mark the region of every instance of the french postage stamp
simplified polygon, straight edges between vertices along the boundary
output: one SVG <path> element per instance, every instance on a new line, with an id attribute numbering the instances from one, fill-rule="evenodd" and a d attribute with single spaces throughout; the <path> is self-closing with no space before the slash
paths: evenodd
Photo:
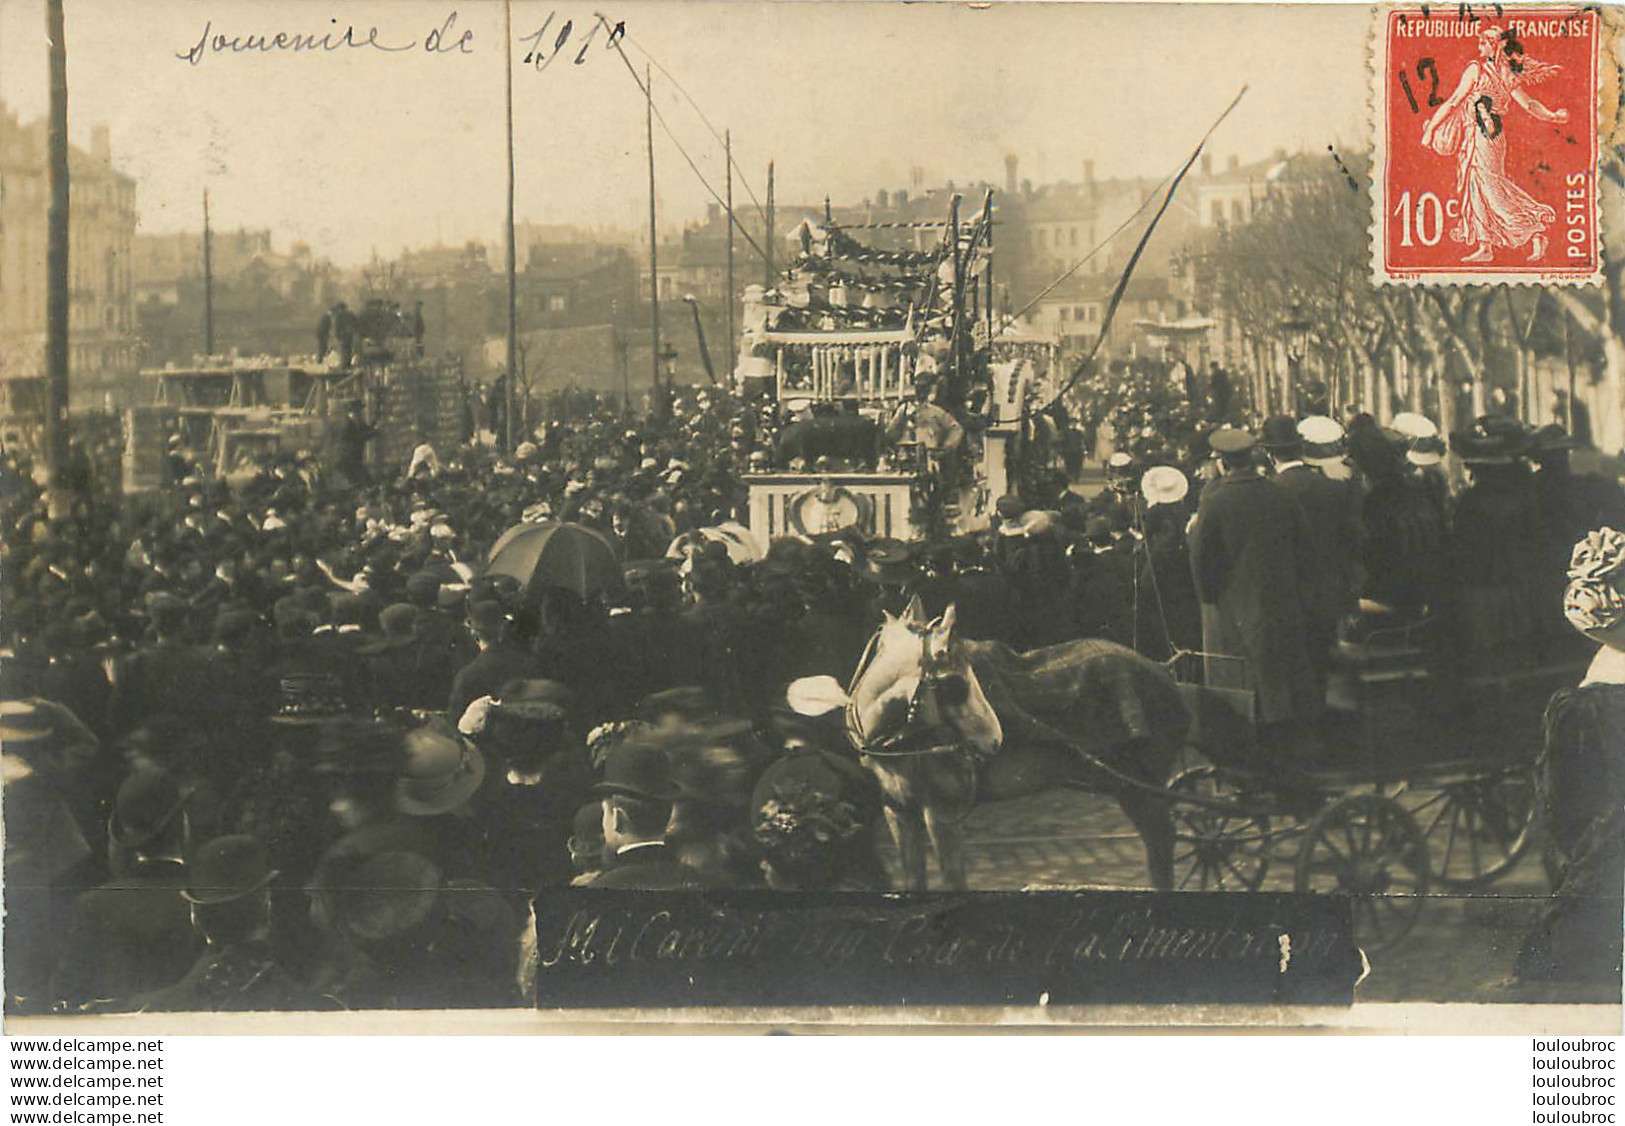
<path id="1" fill-rule="evenodd" d="M 1601 278 L 1602 250 L 1598 202 L 1598 15 L 1594 9 L 1575 7 L 1419 5 L 1380 9 L 1373 53 L 1375 134 L 1372 244 L 1374 280 L 1383 284 L 1597 284 Z"/>

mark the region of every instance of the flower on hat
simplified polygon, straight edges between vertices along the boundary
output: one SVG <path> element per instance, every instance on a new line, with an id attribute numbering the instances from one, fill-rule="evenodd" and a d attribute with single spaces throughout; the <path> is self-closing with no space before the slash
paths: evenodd
<path id="1" fill-rule="evenodd" d="M 1568 574 L 1569 579 L 1603 578 L 1621 570 L 1625 565 L 1625 533 L 1605 527 L 1589 533 L 1573 547 Z"/>
<path id="2" fill-rule="evenodd" d="M 1617 644 L 1606 638 L 1597 638 L 1597 634 L 1611 632 L 1625 624 L 1625 533 L 1606 527 L 1591 532 L 1575 546 L 1568 574 L 1571 580 L 1565 593 L 1564 607 L 1565 617 L 1575 629 L 1610 644 Z"/>

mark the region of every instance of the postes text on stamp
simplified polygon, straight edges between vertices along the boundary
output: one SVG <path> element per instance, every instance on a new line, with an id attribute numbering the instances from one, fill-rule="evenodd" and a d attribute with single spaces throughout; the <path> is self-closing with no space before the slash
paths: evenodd
<path id="1" fill-rule="evenodd" d="M 1379 283 L 1470 284 L 1537 283 L 1594 284 L 1600 280 L 1602 248 L 1597 193 L 1598 20 L 1596 11 L 1577 7 L 1431 6 L 1381 8 L 1373 56 L 1376 135 L 1374 159 L 1373 274 Z"/>

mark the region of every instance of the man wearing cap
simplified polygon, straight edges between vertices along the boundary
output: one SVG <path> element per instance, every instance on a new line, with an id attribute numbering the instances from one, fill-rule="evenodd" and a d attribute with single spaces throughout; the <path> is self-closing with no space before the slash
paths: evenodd
<path id="1" fill-rule="evenodd" d="M 126 1008 L 137 1012 L 250 1011 L 304 1009 L 312 1006 L 305 992 L 280 963 L 271 946 L 271 885 L 280 873 L 272 868 L 265 846 L 254 836 L 238 835 L 218 838 L 201 847 L 188 868 L 187 886 L 181 893 L 189 905 L 192 926 L 205 942 L 207 949 L 179 981 L 168 987 L 134 997 Z"/>
<path id="2" fill-rule="evenodd" d="M 1296 420 L 1282 414 L 1268 419 L 1263 427 L 1264 448 L 1274 470 L 1273 481 L 1297 500 L 1307 517 L 1312 559 L 1307 596 L 1307 641 L 1315 679 L 1317 700 L 1323 700 L 1337 626 L 1342 617 L 1355 609 L 1362 580 L 1359 570 L 1362 530 L 1359 495 L 1352 482 L 1331 480 L 1303 461 L 1303 443 Z"/>
<path id="3" fill-rule="evenodd" d="M 1206 652 L 1243 657 L 1246 662 L 1209 661 L 1208 683 L 1256 690 L 1260 724 L 1285 734 L 1291 724 L 1319 713 L 1307 658 L 1307 608 L 1313 555 L 1308 523 L 1301 506 L 1286 492 L 1258 473 L 1254 465 L 1255 436 L 1242 429 L 1222 429 L 1210 435 L 1210 446 L 1220 455 L 1225 476 L 1203 491 L 1191 539 L 1192 570 L 1202 603 L 1203 645 Z"/>
<path id="4" fill-rule="evenodd" d="M 633 739 L 614 749 L 605 764 L 603 781 L 593 788 L 601 797 L 606 866 L 588 887 L 641 890 L 698 889 L 702 885 L 698 874 L 677 860 L 667 847 L 666 832 L 679 789 L 673 781 L 667 756 L 659 746 Z"/>

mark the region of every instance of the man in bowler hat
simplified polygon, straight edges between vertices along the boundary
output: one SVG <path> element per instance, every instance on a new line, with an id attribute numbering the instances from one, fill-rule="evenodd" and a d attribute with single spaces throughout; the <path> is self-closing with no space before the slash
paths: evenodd
<path id="1" fill-rule="evenodd" d="M 203 846 L 189 864 L 187 886 L 181 893 L 190 906 L 192 925 L 206 943 L 206 951 L 175 985 L 134 998 L 133 1011 L 255 1011 L 309 1008 L 304 991 L 279 963 L 271 947 L 271 885 L 280 873 L 272 868 L 264 843 L 250 835 L 235 835 L 218 838 Z"/>
<path id="2" fill-rule="evenodd" d="M 598 888 L 645 890 L 691 889 L 701 886 L 697 874 L 677 860 L 668 849 L 665 837 L 677 791 L 666 754 L 660 747 L 647 743 L 630 741 L 615 749 L 606 762 L 603 781 L 594 788 L 601 798 L 606 867 L 588 886 Z"/>

